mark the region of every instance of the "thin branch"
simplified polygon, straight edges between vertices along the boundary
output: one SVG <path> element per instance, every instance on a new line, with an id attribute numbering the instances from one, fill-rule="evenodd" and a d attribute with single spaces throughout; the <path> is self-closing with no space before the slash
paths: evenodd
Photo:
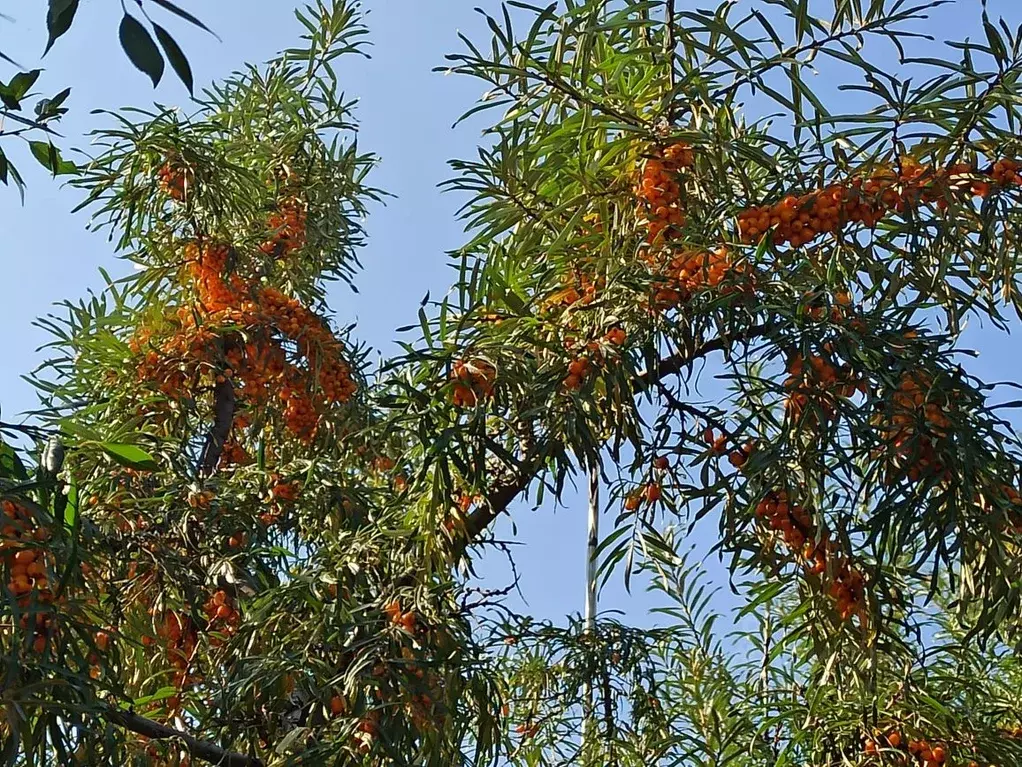
<path id="1" fill-rule="evenodd" d="M 668 88 L 670 95 L 670 104 L 667 117 L 672 126 L 675 119 L 675 90 L 676 86 L 675 67 L 676 49 L 677 45 L 675 28 L 677 11 L 676 6 L 676 0 L 665 0 L 666 11 L 665 26 L 665 54 L 664 58 L 668 68 Z"/>
<path id="2" fill-rule="evenodd" d="M 483 504 L 469 515 L 466 521 L 466 534 L 461 543 L 462 552 L 523 492 L 534 477 L 541 469 L 546 458 L 564 446 L 559 440 L 552 440 L 536 446 L 518 465 L 517 469 L 488 495 Z M 637 394 L 648 390 L 665 377 L 677 374 L 695 362 L 719 351 L 725 351 L 735 343 L 745 343 L 768 334 L 774 326 L 766 324 L 752 326 L 734 337 L 719 336 L 690 351 L 680 351 L 662 360 L 653 368 L 639 373 L 635 380 L 635 390 Z"/>
<path id="3" fill-rule="evenodd" d="M 186 733 L 155 722 L 133 713 L 119 710 L 108 710 L 103 717 L 111 723 L 154 740 L 176 740 L 182 742 L 192 757 L 220 767 L 263 767 L 263 762 L 258 758 L 226 750 L 206 741 L 201 741 Z"/>

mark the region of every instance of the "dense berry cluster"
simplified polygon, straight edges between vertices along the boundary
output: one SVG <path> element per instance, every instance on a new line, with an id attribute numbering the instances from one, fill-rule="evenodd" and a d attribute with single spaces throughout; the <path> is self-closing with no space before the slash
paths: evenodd
<path id="1" fill-rule="evenodd" d="M 710 252 L 700 251 L 683 251 L 678 253 L 648 254 L 644 257 L 657 275 L 658 279 L 653 283 L 653 301 L 654 307 L 661 310 L 675 307 L 689 299 L 691 295 L 701 289 L 718 287 L 735 268 L 729 253 L 724 247 Z"/>
<path id="2" fill-rule="evenodd" d="M 788 415 L 795 420 L 801 418 L 811 404 L 814 413 L 821 413 L 827 418 L 834 416 L 837 397 L 850 398 L 857 392 L 866 392 L 868 385 L 866 379 L 857 376 L 848 364 L 840 365 L 833 363 L 833 349 L 828 345 L 824 349 L 824 355 L 812 355 L 807 359 L 797 353 L 791 356 L 787 365 L 788 376 L 783 384 L 787 394 L 785 404 Z"/>
<path id="3" fill-rule="evenodd" d="M 194 175 L 189 168 L 168 159 L 157 172 L 160 187 L 167 196 L 177 201 L 184 200 L 193 184 Z"/>
<path id="4" fill-rule="evenodd" d="M 735 268 L 728 250 L 722 247 L 710 252 L 679 247 L 685 215 L 678 174 L 693 163 L 693 151 L 688 145 L 678 143 L 656 150 L 644 162 L 635 191 L 638 202 L 635 218 L 646 233 L 644 246 L 639 257 L 649 267 L 655 278 L 652 287 L 652 306 L 659 311 L 675 308 L 701 289 L 718 287 Z"/>
<path id="5" fill-rule="evenodd" d="M 911 764 L 920 767 L 944 767 L 947 761 L 947 749 L 943 744 L 931 742 L 924 739 L 914 739 L 905 737 L 899 729 L 891 729 L 887 733 L 866 738 L 864 746 L 865 754 L 870 757 L 877 758 L 885 751 L 893 751 L 899 755 L 903 764 L 907 765 Z"/>
<path id="6" fill-rule="evenodd" d="M 676 175 L 683 169 L 691 166 L 694 159 L 692 149 L 685 144 L 677 143 L 662 150 L 656 149 L 643 165 L 635 193 L 639 201 L 635 215 L 647 232 L 646 242 L 650 245 L 658 246 L 679 236 L 686 219 L 681 200 L 681 190 Z"/>
<path id="7" fill-rule="evenodd" d="M 993 185 L 1003 186 L 1020 183 L 1019 164 L 1011 159 L 998 160 L 988 171 L 980 170 L 969 164 L 957 164 L 946 170 L 925 166 L 909 158 L 902 158 L 899 170 L 885 169 L 866 178 L 858 177 L 846 184 L 834 184 L 798 197 L 790 195 L 772 205 L 755 206 L 740 213 L 738 217 L 739 235 L 742 242 L 753 243 L 773 228 L 772 240 L 776 244 L 787 244 L 798 247 L 809 242 L 819 234 L 836 232 L 851 224 L 862 224 L 871 228 L 892 211 L 903 212 L 924 203 L 936 203 L 939 208 L 947 208 L 948 200 L 989 195 Z"/>
<path id="8" fill-rule="evenodd" d="M 171 320 L 174 330 L 157 341 L 149 328 L 142 328 L 131 341 L 132 350 L 140 356 L 139 377 L 155 383 L 164 394 L 174 399 L 190 396 L 204 379 L 213 378 L 209 385 L 231 378 L 237 394 L 248 407 L 260 407 L 278 403 L 288 429 L 302 440 L 309 441 L 315 436 L 320 417 L 331 405 L 348 401 L 357 389 L 343 355 L 343 347 L 321 318 L 298 301 L 273 287 L 254 288 L 238 275 L 225 273 L 230 267 L 231 249 L 223 245 L 190 243 L 185 250 L 186 267 L 198 299 L 200 312 L 182 306 Z M 245 459 L 239 444 L 232 449 L 229 459 L 236 462 Z M 220 328 L 243 327 L 245 333 Z"/>
<path id="9" fill-rule="evenodd" d="M 838 548 L 825 532 L 821 534 L 816 530 L 810 513 L 805 507 L 791 502 L 787 493 L 783 490 L 771 492 L 756 505 L 755 514 L 772 530 L 779 533 L 786 546 L 799 558 L 807 572 L 830 579 L 828 594 L 834 600 L 837 611 L 842 620 L 847 620 L 857 614 L 862 615 L 864 605 L 865 583 L 862 574 L 838 553 Z"/>
<path id="10" fill-rule="evenodd" d="M 934 388 L 932 380 L 927 374 L 920 372 L 908 372 L 902 375 L 897 389 L 891 397 L 892 412 L 888 422 L 882 414 L 875 419 L 882 427 L 883 438 L 891 453 L 888 474 L 890 481 L 905 476 L 914 483 L 925 476 L 948 474 L 948 470 L 939 456 L 937 442 L 947 436 L 950 425 L 949 413 L 953 405 L 952 399 Z"/>
<path id="11" fill-rule="evenodd" d="M 496 369 L 491 363 L 481 359 L 474 359 L 467 361 L 455 361 L 449 378 L 454 382 L 451 391 L 452 403 L 458 407 L 473 407 L 480 400 L 491 396 L 496 378 Z"/>
<path id="12" fill-rule="evenodd" d="M 261 244 L 260 249 L 264 254 L 279 258 L 287 255 L 303 247 L 306 241 L 307 208 L 303 201 L 296 197 L 286 197 L 278 203 L 277 210 L 268 217 L 267 224 L 272 233 L 271 237 Z"/>
<path id="13" fill-rule="evenodd" d="M 45 528 L 38 526 L 28 509 L 12 500 L 0 500 L 0 526 L 0 550 L 8 575 L 6 586 L 8 592 L 20 609 L 27 610 L 35 605 L 49 605 L 54 601 L 53 584 L 53 557 L 39 545 L 49 540 L 49 533 Z M 35 653 L 42 653 L 55 630 L 52 616 L 44 611 L 35 613 L 34 617 L 25 613 L 21 618 L 21 628 L 33 630 L 32 648 Z"/>

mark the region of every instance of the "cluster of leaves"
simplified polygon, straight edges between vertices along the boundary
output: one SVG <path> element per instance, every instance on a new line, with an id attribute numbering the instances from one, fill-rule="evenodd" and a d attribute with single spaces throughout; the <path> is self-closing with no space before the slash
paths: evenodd
<path id="1" fill-rule="evenodd" d="M 6 83 L 0 82 L 0 116 L 7 127 L 0 131 L 0 137 L 18 137 L 25 141 L 32 156 L 55 176 L 75 173 L 77 169 L 73 163 L 64 159 L 52 142 L 53 126 L 68 111 L 64 104 L 70 94 L 70 88 L 65 89 L 50 98 L 43 98 L 36 101 L 31 114 L 27 113 L 27 102 L 33 95 L 32 90 L 42 71 L 36 69 L 17 73 Z M 0 148 L 0 182 L 7 186 L 13 182 L 22 195 L 25 187 L 24 179 L 4 148 Z"/>
<path id="2" fill-rule="evenodd" d="M 125 11 L 119 26 L 119 38 L 123 51 L 134 66 L 150 77 L 155 87 L 161 81 L 167 61 L 191 94 L 194 86 L 192 70 L 183 50 L 168 30 L 151 19 L 147 10 L 154 6 L 199 28 L 213 34 L 201 20 L 172 0 L 135 0 L 139 11 L 152 30 L 152 35 L 141 20 Z M 46 52 L 52 47 L 56 41 L 71 29 L 80 7 L 80 0 L 49 0 L 46 20 L 48 35 Z"/>

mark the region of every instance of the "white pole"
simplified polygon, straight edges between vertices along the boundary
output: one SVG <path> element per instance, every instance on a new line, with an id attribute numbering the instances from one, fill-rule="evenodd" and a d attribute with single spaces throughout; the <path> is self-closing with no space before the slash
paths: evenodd
<path id="1" fill-rule="evenodd" d="M 587 635 L 595 631 L 597 607 L 597 551 L 599 540 L 599 484 L 600 480 L 598 463 L 594 460 L 590 466 L 588 496 L 588 512 L 587 563 L 586 572 L 586 591 L 584 617 L 584 630 Z M 584 690 L 584 705 L 582 729 L 583 754 L 593 727 L 593 692 L 591 684 L 587 680 Z"/>
<path id="2" fill-rule="evenodd" d="M 585 608 L 585 627 L 587 632 L 594 631 L 597 608 L 597 551 L 599 540 L 599 472 L 598 467 L 595 463 L 590 467 L 589 486 L 587 557 L 586 597 Z"/>

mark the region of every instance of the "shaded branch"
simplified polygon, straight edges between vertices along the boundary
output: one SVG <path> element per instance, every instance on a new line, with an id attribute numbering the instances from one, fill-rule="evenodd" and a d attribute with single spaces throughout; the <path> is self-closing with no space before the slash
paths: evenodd
<path id="1" fill-rule="evenodd" d="M 255 757 L 228 751 L 206 741 L 201 741 L 186 733 L 155 722 L 133 713 L 119 710 L 111 710 L 104 713 L 104 718 L 111 723 L 153 740 L 177 740 L 184 744 L 190 756 L 220 767 L 263 767 L 263 762 Z"/>
<path id="2" fill-rule="evenodd" d="M 200 459 L 198 470 L 199 476 L 209 476 L 214 472 L 222 454 L 233 423 L 236 403 L 236 399 L 233 385 L 230 379 L 225 376 L 216 385 L 214 391 L 214 422 L 207 437 Z"/>
<path id="3" fill-rule="evenodd" d="M 464 551 L 514 500 L 528 485 L 541 468 L 546 457 L 564 447 L 560 440 L 552 440 L 536 446 L 518 465 L 512 475 L 505 480 L 486 498 L 484 503 L 469 515 L 466 521 L 466 535 L 459 552 Z M 734 337 L 719 336 L 691 350 L 680 351 L 662 360 L 653 368 L 639 373 L 635 380 L 635 394 L 644 393 L 664 378 L 677 374 L 695 362 L 719 351 L 724 351 L 737 342 L 746 342 L 765 336 L 773 329 L 774 325 L 753 325 Z"/>

